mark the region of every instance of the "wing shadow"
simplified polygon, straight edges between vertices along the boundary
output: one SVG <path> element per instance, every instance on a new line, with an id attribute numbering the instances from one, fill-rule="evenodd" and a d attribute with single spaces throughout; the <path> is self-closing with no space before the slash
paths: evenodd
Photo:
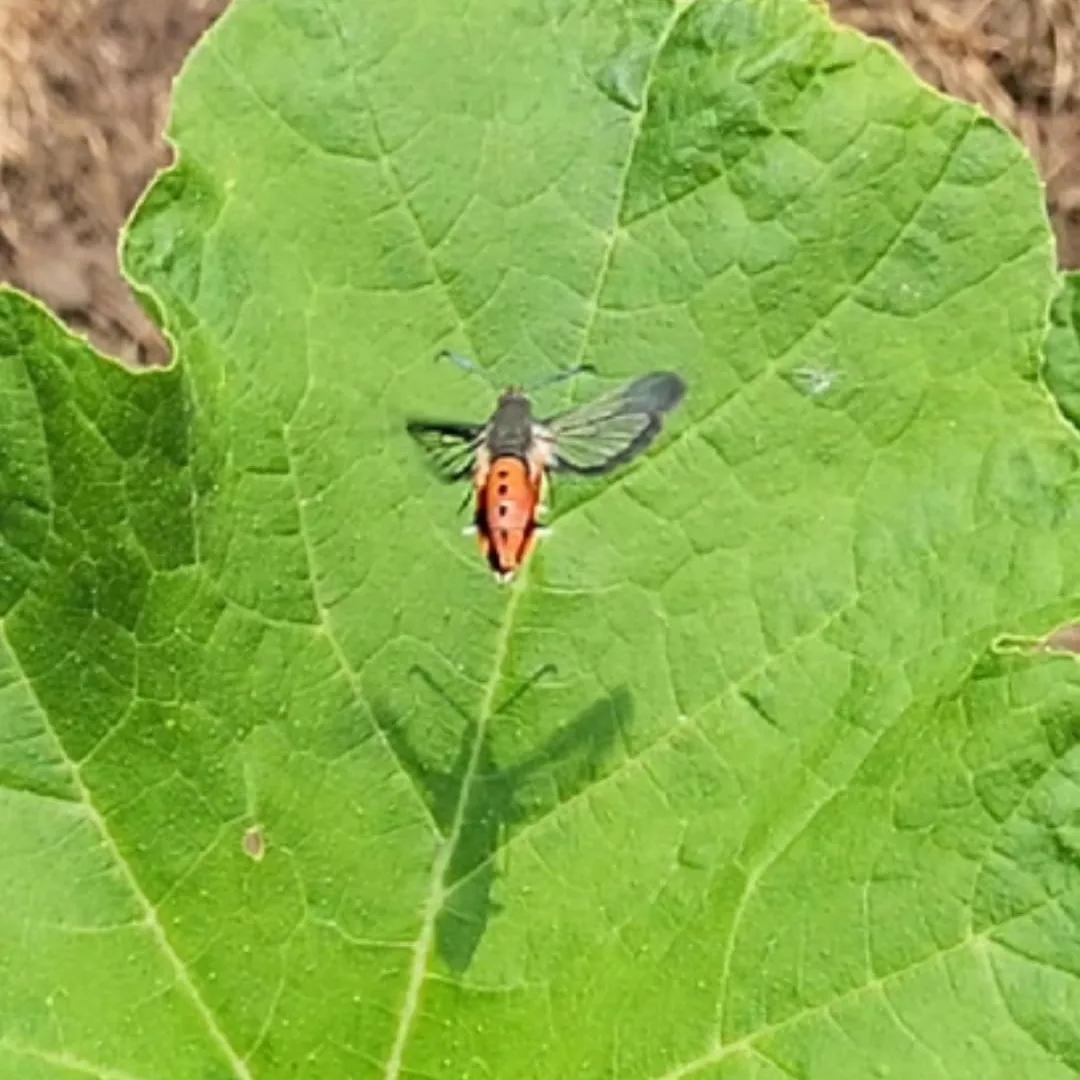
<path id="1" fill-rule="evenodd" d="M 632 697 L 625 685 L 598 699 L 524 759 L 502 766 L 495 758 L 488 733 L 497 720 L 553 668 L 547 667 L 530 676 L 494 713 L 476 751 L 476 763 L 444 881 L 446 900 L 436 920 L 436 947 L 453 975 L 462 975 L 468 968 L 492 917 L 499 909 L 492 895 L 499 872 L 497 854 L 518 830 L 584 791 L 597 778 L 621 731 L 625 732 L 633 717 Z M 477 738 L 477 724 L 429 673 L 418 667 L 411 672 L 447 703 L 465 723 L 451 768 L 430 767 L 410 740 L 404 726 L 384 707 L 374 707 L 375 719 L 403 765 L 425 797 L 436 824 L 446 841 L 452 834 L 461 790 Z M 529 795 L 545 788 L 550 797 L 541 800 Z"/>

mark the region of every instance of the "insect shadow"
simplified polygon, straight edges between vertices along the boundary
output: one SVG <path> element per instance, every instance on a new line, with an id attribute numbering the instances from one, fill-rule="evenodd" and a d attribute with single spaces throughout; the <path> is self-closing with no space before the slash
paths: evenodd
<path id="1" fill-rule="evenodd" d="M 453 975 L 462 975 L 468 968 L 492 917 L 500 908 L 491 896 L 498 876 L 498 853 L 517 831 L 583 791 L 598 778 L 603 763 L 610 759 L 618 736 L 627 730 L 633 715 L 632 698 L 626 687 L 618 687 L 580 712 L 569 724 L 521 760 L 504 766 L 495 760 L 489 733 L 498 720 L 554 667 L 547 664 L 524 682 L 493 714 L 477 747 L 478 723 L 423 669 L 415 666 L 410 672 L 443 700 L 464 723 L 456 755 L 449 769 L 428 766 L 398 719 L 377 702 L 374 706 L 375 719 L 397 756 L 423 794 L 443 839 L 451 838 L 469 764 L 475 750 L 476 760 L 443 884 L 446 899 L 436 921 L 436 947 Z"/>

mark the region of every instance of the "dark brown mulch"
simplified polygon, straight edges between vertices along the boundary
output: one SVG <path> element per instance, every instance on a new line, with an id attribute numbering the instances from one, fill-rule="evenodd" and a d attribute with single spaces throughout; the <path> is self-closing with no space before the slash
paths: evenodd
<path id="1" fill-rule="evenodd" d="M 136 365 L 168 362 L 168 346 L 133 298 L 117 267 L 117 244 L 120 227 L 156 171 L 171 160 L 162 133 L 167 118 L 172 81 L 194 43 L 224 9 L 229 0 L 0 0 L 0 277 L 36 295 L 102 349 Z"/>
<path id="2" fill-rule="evenodd" d="M 134 364 L 160 364 L 169 356 L 164 340 L 130 295 L 116 265 L 118 231 L 144 187 L 170 156 L 161 136 L 172 82 L 191 46 L 227 5 L 228 0 L 0 0 L 0 277 L 34 293 L 102 349 Z M 1080 0 L 830 0 L 836 18 L 893 42 L 922 76 L 947 92 L 976 102 L 1018 134 L 1031 149 L 1045 178 L 1063 266 L 1080 267 Z"/>

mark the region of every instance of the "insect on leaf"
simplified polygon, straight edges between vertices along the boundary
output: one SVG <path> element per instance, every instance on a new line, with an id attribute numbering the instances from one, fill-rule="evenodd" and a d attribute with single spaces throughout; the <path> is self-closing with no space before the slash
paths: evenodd
<path id="1" fill-rule="evenodd" d="M 1055 270 L 1042 186 L 1021 145 L 983 116 L 920 85 L 894 54 L 832 26 L 823 5 L 801 0 L 564 0 L 546 5 L 493 0 L 264 0 L 233 4 L 179 76 L 171 131 L 180 152 L 140 205 L 125 259 L 177 342 L 177 364 L 147 377 L 106 362 L 23 295 L 0 293 L 0 1079 L 119 1077 L 177 1080 L 791 1080 L 1074 1080 L 1080 1072 L 1080 665 L 1074 656 L 1002 655 L 995 642 L 1010 631 L 1037 639 L 1080 616 L 1080 444 L 1027 361 L 1042 349 Z M 451 333 L 526 374 L 582 355 L 610 374 L 624 363 L 685 374 L 695 406 L 693 437 L 560 516 L 532 572 L 507 591 L 492 587 L 447 518 L 451 493 L 421 473 L 397 416 L 426 402 L 441 417 L 430 352 Z M 651 375 L 551 419 L 564 470 L 602 471 L 647 444 L 683 389 L 674 375 Z M 413 426 L 446 479 L 466 476 L 485 421 Z M 1080 388 L 1080 285 L 1055 313 L 1056 385 Z M 842 371 L 844 393 L 807 394 L 791 372 Z M 557 672 L 515 695 L 545 664 Z M 408 674 L 421 666 L 446 695 Z"/>

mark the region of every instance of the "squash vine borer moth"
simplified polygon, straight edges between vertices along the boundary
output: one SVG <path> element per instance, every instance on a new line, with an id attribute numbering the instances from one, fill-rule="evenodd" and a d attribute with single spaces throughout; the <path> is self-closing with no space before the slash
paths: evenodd
<path id="1" fill-rule="evenodd" d="M 475 519 L 469 530 L 476 533 L 482 554 L 500 582 L 510 580 L 528 558 L 543 527 L 539 526 L 551 472 L 593 476 L 605 474 L 639 456 L 661 431 L 664 416 L 679 404 L 687 391 L 684 381 L 672 372 L 654 372 L 640 377 L 596 399 L 545 419 L 535 418 L 527 389 L 513 385 L 500 394 L 494 413 L 483 423 L 411 419 L 406 430 L 424 448 L 440 479 L 451 484 L 471 477 Z M 531 390 L 593 369 L 583 364 L 553 376 Z M 440 354 L 469 370 L 479 370 L 470 361 L 446 352 Z"/>

